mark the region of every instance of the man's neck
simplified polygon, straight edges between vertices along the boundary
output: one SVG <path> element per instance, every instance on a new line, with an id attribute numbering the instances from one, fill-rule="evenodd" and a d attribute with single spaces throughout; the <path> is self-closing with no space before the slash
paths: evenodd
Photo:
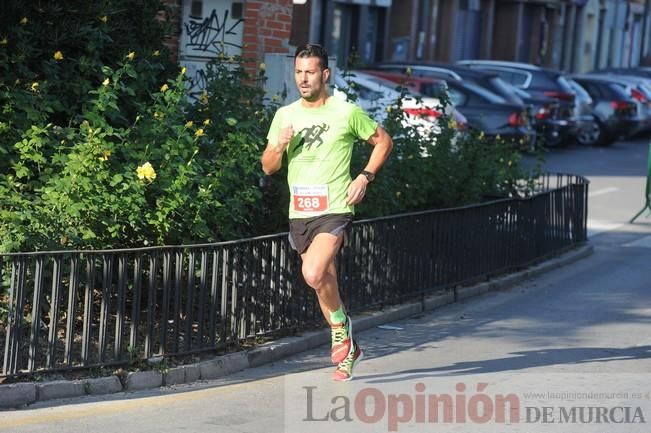
<path id="1" fill-rule="evenodd" d="M 329 95 L 325 94 L 316 99 L 311 101 L 303 98 L 301 99 L 301 103 L 302 107 L 307 108 L 317 108 L 322 106 L 325 105 L 329 97 Z"/>

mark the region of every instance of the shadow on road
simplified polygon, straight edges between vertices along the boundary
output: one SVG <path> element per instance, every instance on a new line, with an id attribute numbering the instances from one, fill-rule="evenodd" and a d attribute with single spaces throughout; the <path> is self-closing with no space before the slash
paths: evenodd
<path id="1" fill-rule="evenodd" d="M 386 383 L 404 381 L 407 375 L 410 380 L 429 377 L 456 376 L 487 373 L 510 372 L 537 367 L 564 364 L 579 364 L 596 362 L 603 363 L 615 361 L 651 358 L 651 345 L 623 348 L 589 347 L 581 348 L 565 348 L 525 351 L 511 353 L 512 356 L 486 360 L 459 362 L 446 366 L 430 368 L 405 370 L 383 374 L 359 376 L 367 383 Z"/>

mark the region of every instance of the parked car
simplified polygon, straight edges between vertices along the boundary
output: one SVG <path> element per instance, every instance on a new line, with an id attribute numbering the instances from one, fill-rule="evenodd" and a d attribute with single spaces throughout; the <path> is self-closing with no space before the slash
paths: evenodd
<path id="1" fill-rule="evenodd" d="M 395 83 L 401 84 L 426 96 L 442 99 L 448 97 L 456 109 L 466 117 L 469 127 L 482 132 L 490 138 L 501 137 L 524 148 L 532 149 L 535 145 L 535 132 L 531 127 L 527 110 L 523 105 L 510 103 L 500 96 L 474 83 L 459 81 L 453 79 L 445 80 L 423 77 L 417 77 L 380 70 L 364 70 L 365 73 L 381 77 Z"/>
<path id="2" fill-rule="evenodd" d="M 575 95 L 575 110 L 574 115 L 578 120 L 577 125 L 576 138 L 579 144 L 591 146 L 599 143 L 601 131 L 597 123 L 597 120 L 593 113 L 594 109 L 593 105 L 593 101 L 588 92 L 578 83 L 569 77 L 564 77 L 571 87 Z"/>
<path id="3" fill-rule="evenodd" d="M 403 124 L 417 127 L 420 133 L 436 136 L 441 130 L 438 119 L 445 113 L 449 118 L 454 119 L 459 130 L 464 129 L 467 122 L 464 116 L 460 113 L 450 104 L 444 106 L 439 99 L 422 95 L 413 90 L 400 99 L 402 94 L 397 90 L 395 83 L 378 77 L 361 72 L 356 72 L 345 77 L 337 72 L 334 79 L 335 96 L 344 98 L 348 97 L 346 92 L 351 91 L 357 95 L 356 103 L 379 122 L 383 122 L 387 117 L 388 113 L 387 109 L 400 100 L 400 108 L 404 114 Z"/>
<path id="4" fill-rule="evenodd" d="M 461 81 L 472 82 L 500 96 L 510 103 L 523 105 L 524 101 L 517 95 L 512 92 L 503 80 L 499 78 L 497 74 L 488 72 L 475 70 L 461 66 L 437 63 L 384 62 L 369 67 L 374 70 L 380 70 L 400 74 L 406 74 L 409 69 L 408 75 L 415 77 L 427 77 Z"/>
<path id="5" fill-rule="evenodd" d="M 532 125 L 537 134 L 538 140 L 547 146 L 553 147 L 562 144 L 567 138 L 569 128 L 573 121 L 570 117 L 568 112 L 561 110 L 559 101 L 553 98 L 542 96 L 534 96 L 524 90 L 507 83 L 504 84 L 511 92 L 519 96 L 529 108 L 532 120 Z"/>
<path id="6" fill-rule="evenodd" d="M 589 126 L 581 123 L 594 121 L 586 117 L 577 117 L 575 102 L 576 94 L 561 72 L 524 63 L 488 60 L 462 60 L 456 64 L 476 69 L 486 70 L 497 73 L 504 81 L 522 89 L 534 96 L 542 96 L 554 98 L 559 101 L 560 117 L 568 119 L 567 126 L 558 133 L 564 138 L 569 139 L 576 137 L 579 131 Z"/>
<path id="7" fill-rule="evenodd" d="M 504 81 L 494 72 L 470 68 L 465 66 L 436 63 L 389 62 L 374 65 L 373 69 L 383 70 L 403 74 L 409 69 L 410 75 L 416 77 L 420 76 L 445 79 L 449 84 L 450 80 L 474 83 L 500 96 L 510 103 L 528 106 L 532 125 L 539 138 L 548 145 L 552 146 L 557 145 L 564 141 L 573 122 L 571 118 L 571 112 L 561 110 L 557 99 L 542 95 L 533 95 Z"/>
<path id="8" fill-rule="evenodd" d="M 638 114 L 640 122 L 636 130 L 632 131 L 632 135 L 642 132 L 647 132 L 651 130 L 651 79 L 637 76 L 612 74 L 599 74 L 591 73 L 590 75 L 596 77 L 601 77 L 620 86 L 636 103 L 638 107 Z"/>
<path id="9" fill-rule="evenodd" d="M 571 78 L 587 91 L 593 100 L 593 112 L 600 130 L 598 145 L 608 145 L 618 138 L 627 136 L 639 129 L 640 119 L 638 112 L 638 105 L 622 85 L 611 82 L 608 77 L 585 74 L 571 76 Z"/>

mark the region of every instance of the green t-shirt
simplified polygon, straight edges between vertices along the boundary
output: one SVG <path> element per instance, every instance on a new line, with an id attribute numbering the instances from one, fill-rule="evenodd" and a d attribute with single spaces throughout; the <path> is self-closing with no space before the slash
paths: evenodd
<path id="1" fill-rule="evenodd" d="M 277 143 L 280 130 L 291 125 L 294 131 L 294 136 L 287 148 L 288 160 L 288 180 L 290 195 L 289 218 L 305 218 L 328 214 L 337 214 L 354 212 L 354 207 L 346 204 L 347 190 L 351 182 L 350 165 L 353 144 L 356 138 L 367 140 L 376 132 L 377 124 L 360 107 L 333 96 L 327 99 L 325 104 L 317 108 L 304 108 L 299 100 L 278 110 L 272 122 L 267 138 L 272 145 Z"/>

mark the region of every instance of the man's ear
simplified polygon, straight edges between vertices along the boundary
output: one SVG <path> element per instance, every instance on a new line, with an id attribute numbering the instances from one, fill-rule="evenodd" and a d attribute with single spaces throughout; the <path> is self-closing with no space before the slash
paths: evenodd
<path id="1" fill-rule="evenodd" d="M 324 83 L 325 82 L 329 82 L 330 74 L 330 70 L 331 69 L 327 68 L 323 70 Z"/>

